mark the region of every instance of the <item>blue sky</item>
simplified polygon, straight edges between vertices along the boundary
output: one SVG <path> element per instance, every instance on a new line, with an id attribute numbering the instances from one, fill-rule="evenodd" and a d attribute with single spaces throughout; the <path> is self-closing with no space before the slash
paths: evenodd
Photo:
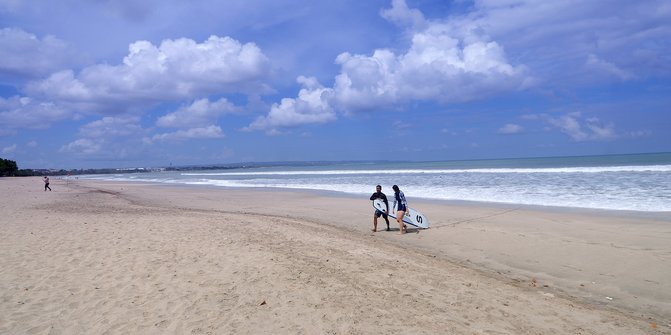
<path id="1" fill-rule="evenodd" d="M 350 1 L 201 0 L 197 1 L 71 0 L 0 0 L 0 157 L 15 160 L 21 168 L 63 168 L 132 167 L 272 161 L 357 160 L 443 160 L 657 152 L 671 151 L 671 2 L 667 1 L 386 0 Z"/>

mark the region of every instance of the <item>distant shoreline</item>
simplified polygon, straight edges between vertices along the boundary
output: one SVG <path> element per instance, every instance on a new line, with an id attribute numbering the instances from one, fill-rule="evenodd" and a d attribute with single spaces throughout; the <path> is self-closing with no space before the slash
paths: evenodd
<path id="1" fill-rule="evenodd" d="M 410 161 L 402 160 L 372 160 L 374 161 L 360 160 L 326 161 L 286 161 L 252 162 L 218 163 L 208 164 L 198 164 L 168 165 L 164 166 L 160 165 L 127 167 L 113 167 L 91 168 L 80 169 L 74 168 L 28 168 L 31 170 L 43 172 L 56 172 L 63 171 L 67 172 L 88 171 L 100 171 L 105 174 L 110 173 L 119 173 L 119 171 L 134 171 L 139 173 L 149 171 L 155 171 L 159 170 L 174 171 L 208 170 L 225 169 L 239 169 L 269 167 L 277 167 L 324 166 L 348 164 L 403 163 L 437 163 L 452 162 L 456 163 L 471 162 L 504 161 L 520 161 L 544 159 L 554 160 L 570 158 L 574 159 L 627 157 L 640 156 L 651 156 L 664 155 L 671 156 L 671 152 L 647 152 L 643 153 L 633 153 L 586 155 L 552 156 L 520 157 L 488 158 L 459 159 L 447 160 L 414 160 Z M 80 174 L 90 174 L 88 173 L 77 173 Z"/>
<path id="2" fill-rule="evenodd" d="M 671 212 L 655 212 L 589 208 L 579 207 L 551 206 L 505 203 L 479 201 L 434 199 L 422 197 L 417 197 L 409 194 L 408 199 L 411 203 L 411 207 L 419 207 L 413 204 L 453 205 L 467 207 L 484 207 L 496 209 L 525 209 L 535 211 L 563 213 L 566 212 L 614 217 L 643 218 L 657 220 L 668 220 L 671 216 Z M 368 201 L 369 194 L 358 194 L 327 190 L 303 189 L 275 187 L 240 187 L 205 185 L 199 185 L 175 183 L 168 183 L 144 181 L 129 181 L 97 180 L 94 182 L 113 183 L 122 183 L 142 184 L 159 187 L 193 189 L 205 188 L 224 191 L 229 190 L 246 192 L 275 193 L 294 193 L 312 195 L 322 195 L 331 197 L 353 199 L 364 201 Z M 389 197 L 393 197 L 393 193 L 388 190 L 384 192 Z"/>

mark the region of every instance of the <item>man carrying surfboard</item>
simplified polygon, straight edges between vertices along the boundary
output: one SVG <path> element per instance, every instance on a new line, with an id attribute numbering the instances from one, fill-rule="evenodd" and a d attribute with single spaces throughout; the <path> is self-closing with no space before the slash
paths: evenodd
<path id="1" fill-rule="evenodd" d="M 405 213 L 408 209 L 408 204 L 403 192 L 402 193 L 397 185 L 393 185 L 392 187 L 395 193 L 394 207 L 398 209 L 397 210 L 396 219 L 399 224 L 400 235 L 406 233 L 406 227 L 403 222 L 403 218 Z M 398 208 L 396 206 L 398 202 Z"/>
<path id="2" fill-rule="evenodd" d="M 373 220 L 373 224 L 374 226 L 372 230 L 373 232 L 377 232 L 377 220 L 381 215 L 386 222 L 388 232 L 390 230 L 388 216 L 388 214 L 376 209 L 374 213 Z M 371 195 L 370 200 L 382 199 L 388 211 L 389 207 L 387 198 L 385 194 L 381 192 L 382 186 L 377 184 L 376 188 L 376 192 Z"/>

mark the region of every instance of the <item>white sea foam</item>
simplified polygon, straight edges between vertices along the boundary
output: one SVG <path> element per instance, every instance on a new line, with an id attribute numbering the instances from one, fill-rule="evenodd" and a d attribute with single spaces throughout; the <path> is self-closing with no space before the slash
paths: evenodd
<path id="1" fill-rule="evenodd" d="M 549 187 L 530 191 L 522 187 L 512 188 L 493 187 L 480 189 L 451 187 L 452 188 L 417 186 L 406 186 L 403 191 L 409 199 L 416 198 L 439 200 L 451 200 L 513 204 L 566 207 L 588 208 L 614 210 L 649 211 L 658 212 L 671 211 L 671 205 L 665 199 L 647 199 L 643 201 L 636 197 L 629 197 L 622 192 L 618 193 L 613 192 L 608 197 L 592 192 L 576 192 L 577 194 L 558 194 L 557 189 Z M 223 180 L 209 180 L 197 182 L 188 182 L 188 184 L 194 184 L 244 188 L 275 188 L 313 190 L 342 192 L 352 194 L 364 194 L 373 193 L 371 185 L 365 184 L 350 184 L 306 183 L 286 183 L 268 181 L 258 182 Z M 392 196 L 391 191 L 388 196 Z"/>
<path id="2" fill-rule="evenodd" d="M 531 205 L 621 210 L 663 212 L 671 211 L 671 195 L 652 197 L 645 194 L 645 190 L 635 190 L 608 186 L 602 189 L 595 189 L 591 184 L 581 188 L 577 186 L 570 186 L 560 189 L 551 185 L 544 185 L 537 187 L 532 187 L 528 184 L 515 186 L 508 185 L 466 186 L 417 185 L 410 183 L 402 187 L 409 200 L 413 198 L 419 198 L 439 200 L 451 200 Z M 330 183 L 324 182 L 318 183 L 293 180 L 247 180 L 199 179 L 145 178 L 108 178 L 119 181 L 132 181 L 227 187 L 248 188 L 278 188 L 342 192 L 352 194 L 367 194 L 373 192 L 371 185 L 360 183 Z M 389 192 L 390 186 L 383 182 L 385 191 Z"/>
<path id="3" fill-rule="evenodd" d="M 503 162 L 499 167 L 481 168 L 474 164 L 472 169 L 458 168 L 439 163 L 406 164 L 398 163 L 376 164 L 374 170 L 369 163 L 344 167 L 276 167 L 268 169 L 244 169 L 220 171 L 165 172 L 90 176 L 89 178 L 115 180 L 246 188 L 277 188 L 333 191 L 361 195 L 367 198 L 377 183 L 383 185 L 383 191 L 391 195 L 391 185 L 399 184 L 409 200 L 420 198 L 440 200 L 454 200 L 531 205 L 659 212 L 671 212 L 671 166 L 666 158 L 646 165 L 623 164 L 606 166 L 545 167 L 512 168 L 500 166 L 511 162 Z M 534 165 L 547 164 L 547 160 L 537 160 Z M 575 159 L 570 158 L 567 165 L 575 165 Z M 633 158 L 624 156 L 625 162 Z M 663 164 L 654 165 L 658 161 Z"/>
<path id="4" fill-rule="evenodd" d="M 616 172 L 671 172 L 671 165 L 648 165 L 646 166 L 617 166 L 595 167 L 572 167 L 550 168 L 494 168 L 472 169 L 416 169 L 362 170 L 321 170 L 279 171 L 255 171 L 233 172 L 218 172 L 214 173 L 196 172 L 180 173 L 184 176 L 252 176 L 277 175 L 281 176 L 304 175 L 373 175 L 396 174 L 452 174 L 475 173 L 485 173 L 494 174 L 498 173 L 509 174 L 556 173 L 593 173 Z"/>

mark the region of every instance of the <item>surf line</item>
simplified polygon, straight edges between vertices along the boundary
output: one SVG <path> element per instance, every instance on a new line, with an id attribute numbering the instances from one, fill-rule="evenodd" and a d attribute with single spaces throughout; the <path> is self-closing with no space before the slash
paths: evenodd
<path id="1" fill-rule="evenodd" d="M 454 227 L 457 225 L 464 223 L 469 223 L 497 216 L 505 215 L 505 214 L 516 211 L 520 209 L 520 207 L 516 208 L 509 209 L 499 212 L 497 212 L 489 215 L 478 217 L 467 219 L 451 223 L 448 223 L 444 225 L 436 226 L 432 227 L 432 229 L 437 229 L 447 227 Z"/>

